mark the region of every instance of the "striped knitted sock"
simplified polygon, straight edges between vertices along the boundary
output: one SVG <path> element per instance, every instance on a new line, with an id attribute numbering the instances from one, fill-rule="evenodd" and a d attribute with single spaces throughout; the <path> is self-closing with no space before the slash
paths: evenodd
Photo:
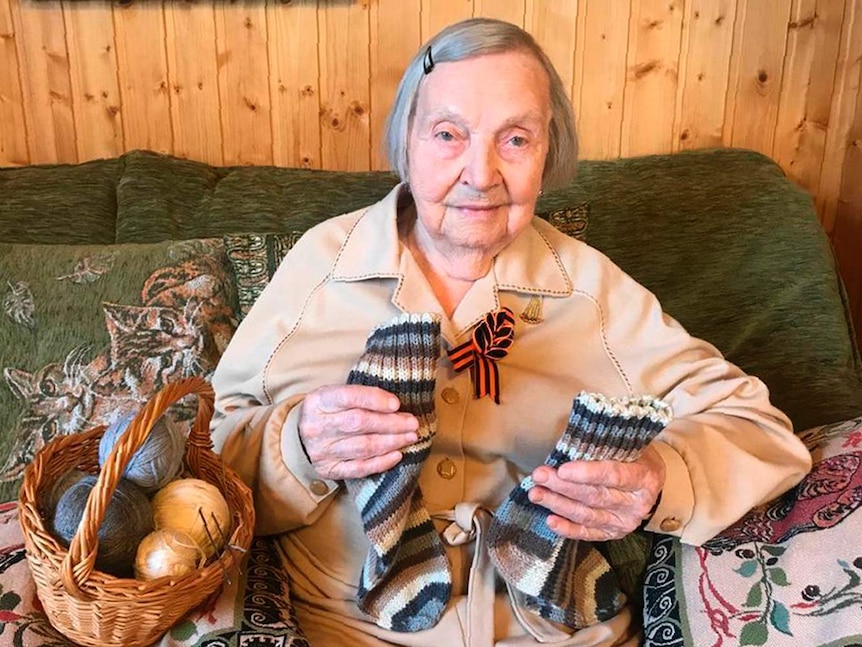
<path id="1" fill-rule="evenodd" d="M 436 426 L 434 399 L 437 364 L 440 351 L 440 318 L 430 314 L 405 314 L 377 327 L 368 338 L 365 353 L 348 377 L 348 383 L 376 386 L 399 396 L 402 410 L 414 414 L 419 419 L 418 440 L 403 451 L 403 460 L 387 472 L 347 481 L 346 485 L 360 512 L 365 530 L 371 544 L 360 578 L 357 602 L 360 609 L 372 617 L 378 626 L 396 631 L 411 632 L 433 627 L 439 620 L 451 595 L 451 574 L 443 545 L 423 504 L 417 478 L 429 453 Z"/>
<path id="2" fill-rule="evenodd" d="M 529 501 L 528 493 L 534 485 L 532 477 L 527 477 L 510 494 L 497 511 L 489 530 L 489 553 L 496 567 L 508 584 L 525 594 L 527 607 L 543 617 L 573 628 L 580 628 L 610 619 L 618 613 L 624 601 L 611 566 L 591 543 L 562 538 L 547 526 L 548 509 Z M 581 392 L 575 400 L 566 429 L 544 464 L 555 467 L 572 460 L 616 460 L 627 462 L 635 460 L 644 448 L 670 421 L 670 408 L 663 401 L 647 396 L 628 398 L 613 398 Z"/>

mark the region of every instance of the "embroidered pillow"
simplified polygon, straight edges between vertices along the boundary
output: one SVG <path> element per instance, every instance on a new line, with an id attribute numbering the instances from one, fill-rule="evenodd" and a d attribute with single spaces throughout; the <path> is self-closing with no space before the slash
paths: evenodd
<path id="1" fill-rule="evenodd" d="M 647 644 L 694 647 L 709 645 L 829 646 L 862 644 L 862 485 L 862 417 L 814 428 L 800 434 L 812 452 L 814 467 L 797 487 L 751 512 L 701 547 L 684 545 L 670 536 L 656 539 L 647 569 L 644 593 L 644 631 Z"/>
<path id="2" fill-rule="evenodd" d="M 590 211 L 588 203 L 580 203 L 571 207 L 567 207 L 539 212 L 537 216 L 546 220 L 555 227 L 564 233 L 576 239 L 586 242 L 586 235 L 589 222 L 589 215 Z"/>
<path id="3" fill-rule="evenodd" d="M 0 458 L 0 501 L 15 497 L 24 468 L 38 449 L 59 435 L 76 433 L 134 411 L 168 381 L 192 375 L 210 375 L 235 328 L 235 296 L 221 239 L 137 245 L 81 246 L 0 244 Z"/>

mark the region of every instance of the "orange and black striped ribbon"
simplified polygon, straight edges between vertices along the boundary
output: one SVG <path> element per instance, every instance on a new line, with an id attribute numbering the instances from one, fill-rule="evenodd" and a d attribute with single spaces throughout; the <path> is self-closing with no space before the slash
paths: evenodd
<path id="1" fill-rule="evenodd" d="M 495 403 L 499 404 L 500 386 L 499 372 L 496 363 L 507 355 L 514 341 L 514 314 L 509 308 L 504 307 L 498 310 L 488 313 L 485 317 L 474 329 L 470 340 L 448 351 L 448 355 L 453 364 L 454 369 L 458 372 L 470 367 L 475 397 L 479 398 L 490 395 Z"/>

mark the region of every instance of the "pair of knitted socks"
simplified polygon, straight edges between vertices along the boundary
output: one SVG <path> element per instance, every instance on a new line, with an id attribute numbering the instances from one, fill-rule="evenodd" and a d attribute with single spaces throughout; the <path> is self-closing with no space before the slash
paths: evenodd
<path id="1" fill-rule="evenodd" d="M 374 329 L 368 339 L 365 352 L 348 377 L 348 383 L 381 387 L 399 397 L 402 410 L 416 415 L 419 420 L 418 440 L 403 450 L 403 460 L 387 472 L 345 482 L 358 508 L 371 545 L 362 570 L 357 597 L 358 606 L 381 627 L 407 633 L 429 628 L 438 623 L 451 594 L 451 575 L 445 549 L 423 503 L 417 479 L 436 432 L 434 395 L 440 347 L 440 318 L 427 314 L 405 314 Z M 548 510 L 529 501 L 528 492 L 535 485 L 529 476 L 513 490 L 495 514 L 489 533 L 489 553 L 498 571 L 509 585 L 524 594 L 527 607 L 544 617 L 576 629 L 612 618 L 624 602 L 610 565 L 592 544 L 561 538 L 547 526 Z M 582 392 L 575 400 L 567 426 L 545 464 L 555 468 L 570 460 L 635 460 L 646 445 L 671 420 L 668 406 L 652 397 L 614 399 Z"/>

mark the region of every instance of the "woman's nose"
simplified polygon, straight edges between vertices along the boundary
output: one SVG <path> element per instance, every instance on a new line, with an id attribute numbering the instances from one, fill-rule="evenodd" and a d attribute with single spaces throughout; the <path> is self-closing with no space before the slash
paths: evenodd
<path id="1" fill-rule="evenodd" d="M 492 144 L 474 140 L 468 149 L 462 178 L 465 183 L 478 190 L 486 190 L 500 183 L 500 167 L 496 147 Z"/>

